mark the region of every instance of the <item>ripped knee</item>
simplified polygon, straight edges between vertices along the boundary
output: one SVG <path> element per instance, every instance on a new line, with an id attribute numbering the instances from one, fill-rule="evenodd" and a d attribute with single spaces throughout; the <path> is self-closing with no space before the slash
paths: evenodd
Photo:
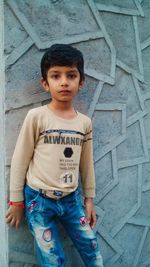
<path id="1" fill-rule="evenodd" d="M 52 238 L 52 233 L 51 229 L 46 229 L 41 227 L 39 228 L 34 229 L 35 233 L 35 236 L 38 244 L 41 249 L 48 253 L 49 251 L 54 249 L 55 244 L 55 240 L 53 239 Z"/>
<path id="2" fill-rule="evenodd" d="M 38 246 L 42 253 L 44 252 L 47 256 L 49 262 L 49 258 L 51 262 L 51 263 L 56 265 L 58 266 L 62 266 L 64 262 L 64 255 L 62 250 L 62 255 L 58 255 L 61 253 L 58 254 L 58 251 L 56 242 L 53 236 L 52 230 L 49 228 L 45 229 L 44 227 L 38 227 L 34 229 L 36 241 L 37 241 Z"/>

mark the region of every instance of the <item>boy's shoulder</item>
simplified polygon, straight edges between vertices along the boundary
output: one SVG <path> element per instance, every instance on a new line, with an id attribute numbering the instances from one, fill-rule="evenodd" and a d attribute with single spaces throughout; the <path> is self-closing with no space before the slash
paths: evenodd
<path id="1" fill-rule="evenodd" d="M 38 118 L 43 115 L 45 114 L 46 108 L 45 110 L 45 105 L 37 107 L 34 108 L 31 108 L 27 113 L 27 117 L 32 118 L 33 117 L 34 118 Z"/>
<path id="2" fill-rule="evenodd" d="M 91 119 L 90 117 L 78 111 L 79 116 L 86 125 L 87 123 L 87 126 L 90 126 L 92 124 Z"/>
<path id="3" fill-rule="evenodd" d="M 34 115 L 38 114 L 42 112 L 43 114 L 44 108 L 46 106 L 38 106 L 40 107 L 31 108 L 28 112 L 29 114 Z"/>
<path id="4" fill-rule="evenodd" d="M 43 120 L 43 119 L 45 116 L 45 106 L 40 106 L 38 107 L 37 107 L 29 109 L 27 113 L 25 118 L 26 122 L 32 122 L 37 123 L 39 121 Z"/>

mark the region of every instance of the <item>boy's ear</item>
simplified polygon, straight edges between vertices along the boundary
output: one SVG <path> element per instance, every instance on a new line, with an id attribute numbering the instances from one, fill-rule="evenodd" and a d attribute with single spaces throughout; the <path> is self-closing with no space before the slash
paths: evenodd
<path id="1" fill-rule="evenodd" d="M 43 87 L 47 93 L 48 91 L 49 93 L 49 86 L 47 82 L 47 81 L 42 78 L 41 78 L 40 82 Z"/>
<path id="2" fill-rule="evenodd" d="M 81 82 L 80 80 L 79 86 L 79 90 L 81 90 L 81 88 L 82 88 L 84 84 L 84 80 L 82 80 Z"/>

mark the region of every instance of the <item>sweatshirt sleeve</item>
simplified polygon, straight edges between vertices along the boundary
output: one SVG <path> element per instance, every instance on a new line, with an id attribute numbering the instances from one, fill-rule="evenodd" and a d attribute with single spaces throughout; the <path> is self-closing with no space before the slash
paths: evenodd
<path id="1" fill-rule="evenodd" d="M 10 200 L 16 202 L 22 201 L 24 199 L 23 196 L 23 190 L 25 182 L 27 169 L 28 171 L 29 164 L 33 156 L 35 144 L 37 140 L 39 135 L 37 127 L 36 119 L 31 110 L 27 113 L 27 115 L 24 121 L 20 132 L 17 141 L 13 155 L 11 163 L 10 178 Z"/>
<path id="2" fill-rule="evenodd" d="M 81 181 L 84 197 L 95 197 L 95 174 L 94 170 L 93 153 L 93 149 L 92 130 L 92 123 L 90 119 L 90 124 L 87 128 L 84 138 L 82 148 L 80 162 L 80 169 Z"/>

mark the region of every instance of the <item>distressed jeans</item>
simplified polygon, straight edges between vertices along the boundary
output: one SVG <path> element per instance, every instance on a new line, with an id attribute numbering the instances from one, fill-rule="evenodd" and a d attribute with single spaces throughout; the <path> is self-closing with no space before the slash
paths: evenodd
<path id="1" fill-rule="evenodd" d="M 66 230 L 69 235 L 87 267 L 103 267 L 102 258 L 98 245 L 96 237 L 87 220 L 86 219 L 85 213 L 81 203 L 79 190 L 78 189 L 74 192 L 70 194 L 59 199 L 54 199 L 47 197 L 40 192 L 33 189 L 27 185 L 26 185 L 24 189 L 25 203 L 25 209 L 26 217 L 29 228 L 35 239 L 37 255 L 41 267 L 65 267 L 65 261 L 64 252 L 60 242 L 58 229 L 56 221 L 56 218 L 58 218 Z"/>

